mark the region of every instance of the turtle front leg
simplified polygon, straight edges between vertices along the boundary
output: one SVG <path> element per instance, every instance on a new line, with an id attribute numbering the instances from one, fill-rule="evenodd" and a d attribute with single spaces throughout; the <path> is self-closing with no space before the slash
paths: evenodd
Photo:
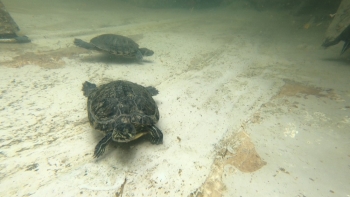
<path id="1" fill-rule="evenodd" d="M 98 158 L 99 157 L 103 154 L 108 143 L 111 141 L 112 137 L 112 132 L 111 132 L 108 134 L 103 138 L 99 142 L 96 146 L 94 152 L 94 158 Z"/>
<path id="2" fill-rule="evenodd" d="M 163 140 L 163 135 L 160 129 L 159 129 L 154 125 L 153 125 L 149 127 L 150 132 L 149 133 L 149 137 L 150 135 L 149 139 L 152 144 L 162 144 Z"/>
<path id="3" fill-rule="evenodd" d="M 138 50 L 135 55 L 136 60 L 138 61 L 142 61 L 143 57 L 142 53 Z"/>

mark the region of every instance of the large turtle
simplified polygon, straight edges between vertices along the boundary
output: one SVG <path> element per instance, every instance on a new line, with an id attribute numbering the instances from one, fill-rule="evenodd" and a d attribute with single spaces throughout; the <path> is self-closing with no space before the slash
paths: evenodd
<path id="1" fill-rule="evenodd" d="M 19 30 L 20 30 L 18 26 L 13 19 L 9 13 L 6 9 L 3 3 L 0 0 L 0 42 L 3 43 L 27 43 L 32 41 L 28 38 L 29 37 L 23 35 L 21 36 L 18 35 Z"/>
<path id="2" fill-rule="evenodd" d="M 135 58 L 138 60 L 142 60 L 144 55 L 145 56 L 150 56 L 154 54 L 155 53 L 151 50 L 146 48 L 139 48 L 139 45 L 129 38 L 124 36 L 112 34 L 104 34 L 93 38 L 90 40 L 90 44 L 80 39 L 76 39 L 75 38 L 74 43 L 76 46 L 91 50 L 95 50 L 103 52 L 107 52 L 118 56 L 121 56 L 129 58 Z"/>
<path id="3" fill-rule="evenodd" d="M 328 28 L 326 33 L 326 37 L 322 45 L 323 46 L 327 48 L 328 47 L 337 44 L 341 41 L 345 41 L 341 52 L 342 55 L 350 46 L 350 0 L 345 0 L 341 2 L 339 7 L 332 22 Z"/>
<path id="4" fill-rule="evenodd" d="M 152 144 L 161 144 L 163 139 L 163 135 L 160 129 L 155 126 L 159 119 L 159 112 L 156 104 L 152 97 L 158 93 L 157 89 L 151 86 L 145 87 L 128 81 L 118 80 L 97 87 L 96 85 L 86 81 L 83 85 L 82 91 L 83 89 L 84 96 L 88 97 L 87 105 L 88 117 L 90 123 L 93 128 L 101 131 L 106 135 L 96 146 L 94 152 L 94 157 L 96 158 L 102 155 L 107 145 L 111 141 L 125 143 L 140 138 L 141 136 L 148 135 L 149 139 Z"/>

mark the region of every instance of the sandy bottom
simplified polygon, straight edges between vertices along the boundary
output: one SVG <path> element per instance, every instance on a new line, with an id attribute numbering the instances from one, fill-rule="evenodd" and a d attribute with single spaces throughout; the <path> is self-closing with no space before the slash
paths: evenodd
<path id="1" fill-rule="evenodd" d="M 153 9 L 139 8 L 117 1 L 91 1 L 2 0 L 24 33 L 33 40 L 30 44 L 0 44 L 0 183 L 0 196 L 217 196 L 350 196 L 350 157 L 349 153 L 350 133 L 350 78 L 349 53 L 339 56 L 341 44 L 325 50 L 320 47 L 329 21 L 318 22 L 304 29 L 310 17 L 294 17 L 283 11 L 267 11 L 259 12 L 238 3 L 229 7 L 205 10 L 187 9 Z M 161 116 L 158 126 L 164 133 L 163 145 L 154 145 L 143 139 L 124 145 L 110 144 L 102 157 L 96 160 L 92 156 L 94 148 L 103 135 L 92 129 L 87 120 L 86 100 L 81 91 L 83 81 L 101 84 L 118 79 L 129 80 L 146 86 L 153 85 L 161 92 L 155 97 Z M 155 54 L 140 63 L 120 59 L 96 52 L 75 47 L 72 42 L 75 37 L 86 40 L 103 33 L 113 33 L 128 36 L 144 47 L 154 50 Z"/>

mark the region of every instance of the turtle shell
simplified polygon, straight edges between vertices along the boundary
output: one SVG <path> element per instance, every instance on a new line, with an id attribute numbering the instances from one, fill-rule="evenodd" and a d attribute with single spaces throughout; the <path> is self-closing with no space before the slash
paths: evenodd
<path id="1" fill-rule="evenodd" d="M 117 55 L 134 57 L 135 55 L 139 50 L 139 45 L 131 39 L 127 37 L 119 35 L 111 34 L 105 34 L 95 37 L 90 40 L 90 43 L 97 47 L 98 49 L 104 51 Z"/>
<path id="2" fill-rule="evenodd" d="M 153 125 L 157 123 L 159 119 L 159 113 L 158 108 L 154 100 L 153 100 L 151 92 L 146 88 L 140 85 L 128 81 L 118 80 L 102 85 L 91 92 L 88 97 L 87 105 L 89 122 L 95 128 L 107 134 L 114 131 L 113 130 L 118 124 L 127 123 L 133 124 L 138 132 L 142 132 L 142 127 L 149 125 Z"/>

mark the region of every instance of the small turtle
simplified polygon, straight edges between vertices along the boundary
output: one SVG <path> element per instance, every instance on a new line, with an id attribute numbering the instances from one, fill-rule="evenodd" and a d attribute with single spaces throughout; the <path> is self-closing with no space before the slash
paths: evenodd
<path id="1" fill-rule="evenodd" d="M 96 146 L 94 152 L 94 157 L 97 158 L 103 154 L 107 145 L 111 141 L 125 143 L 140 138 L 141 136 L 148 135 L 149 139 L 152 144 L 161 144 L 163 139 L 163 135 L 160 129 L 155 126 L 159 119 L 159 112 L 156 104 L 152 97 L 153 96 L 158 94 L 158 90 L 152 86 L 146 87 L 128 81 L 118 80 L 97 87 L 96 85 L 86 81 L 83 85 L 82 91 L 83 89 L 84 96 L 88 97 L 87 105 L 88 117 L 90 123 L 93 128 L 101 131 L 106 135 Z"/>
<path id="2" fill-rule="evenodd" d="M 76 46 L 91 50 L 95 50 L 99 51 L 106 52 L 119 56 L 121 56 L 129 58 L 135 58 L 139 61 L 143 59 L 143 56 L 150 56 L 154 54 L 155 53 L 151 50 L 146 48 L 139 48 L 139 45 L 129 38 L 124 36 L 111 34 L 104 34 L 93 38 L 90 40 L 90 44 L 80 39 L 76 39 L 75 38 L 74 43 Z"/>

